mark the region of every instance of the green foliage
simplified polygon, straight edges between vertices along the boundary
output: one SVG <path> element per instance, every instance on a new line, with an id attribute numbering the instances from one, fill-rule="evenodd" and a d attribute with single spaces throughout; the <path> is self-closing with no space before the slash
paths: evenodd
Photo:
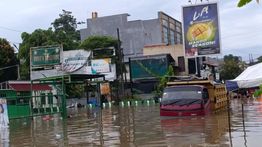
<path id="1" fill-rule="evenodd" d="M 30 55 L 30 48 L 33 47 L 49 45 L 55 45 L 59 42 L 56 42 L 54 33 L 50 27 L 48 30 L 46 30 L 38 29 L 31 33 L 31 34 L 24 32 L 23 32 L 21 36 L 22 38 L 22 43 L 20 44 L 19 55 L 18 53 L 19 58 L 24 60 L 25 62 L 26 63 L 22 64 L 20 74 L 21 72 L 21 79 L 29 79 L 29 75 Z"/>
<path id="2" fill-rule="evenodd" d="M 53 23 L 50 24 L 54 27 L 54 34 L 55 34 L 54 38 L 59 44 L 63 44 L 63 49 L 66 50 L 72 50 L 78 48 L 78 47 L 80 43 L 80 32 L 76 30 L 77 26 L 77 25 L 76 17 L 75 19 L 73 15 L 72 17 L 72 12 L 64 10 L 61 11 L 64 13 L 60 14 L 59 13 L 59 18 L 55 19 Z"/>
<path id="3" fill-rule="evenodd" d="M 156 97 L 161 97 L 162 94 L 164 89 L 167 85 L 166 86 L 167 82 L 171 79 L 168 77 L 172 76 L 176 75 L 175 74 L 173 67 L 170 65 L 169 65 L 167 73 L 163 76 L 157 78 L 159 78 L 159 83 L 156 88 Z"/>
<path id="4" fill-rule="evenodd" d="M 22 42 L 20 46 L 19 53 L 19 58 L 25 61 L 21 67 L 21 79 L 25 79 L 23 80 L 29 79 L 30 71 L 29 72 L 30 56 L 30 48 L 33 47 L 41 46 L 54 45 L 62 44 L 63 46 L 63 50 L 71 50 L 76 49 L 79 47 L 80 41 L 80 35 L 79 31 L 76 30 L 77 25 L 76 20 L 71 14 L 71 12 L 63 10 L 63 13 L 59 15 L 59 18 L 55 19 L 55 20 L 52 24 L 54 28 L 54 31 L 50 28 L 46 30 L 41 29 L 37 29 L 33 32 L 31 34 L 24 32 L 21 34 Z"/>
<path id="5" fill-rule="evenodd" d="M 254 95 L 255 97 L 259 97 L 262 93 L 262 85 L 260 85 L 258 90 L 255 91 Z"/>
<path id="6" fill-rule="evenodd" d="M 253 0 L 239 0 L 237 7 L 238 5 L 238 7 L 242 7 L 251 2 Z M 259 3 L 259 0 L 256 0 L 257 3 Z"/>
<path id="7" fill-rule="evenodd" d="M 109 47 L 113 47 L 117 48 L 118 42 L 118 40 L 112 37 L 108 36 L 91 36 L 89 37 L 83 41 L 80 45 L 80 47 L 86 50 L 91 50 L 99 48 Z"/>
<path id="8" fill-rule="evenodd" d="M 16 57 L 14 49 L 9 43 L 6 39 L 4 39 L 0 38 L 0 68 L 6 67 L 18 64 L 18 61 Z M 17 79 L 17 68 L 15 67 L 11 68 L 9 68 L 1 70 L 0 71 L 0 82 L 2 82 L 8 80 L 13 80 Z"/>
<path id="9" fill-rule="evenodd" d="M 60 14 L 59 13 L 59 18 L 55 19 L 53 23 L 51 23 L 53 26 L 56 32 L 57 31 L 65 31 L 67 33 L 74 33 L 76 32 L 77 24 L 76 17 L 75 19 L 73 15 L 72 17 L 72 12 L 64 10 L 61 11 L 64 13 Z"/>
<path id="10" fill-rule="evenodd" d="M 66 85 L 66 92 L 68 93 L 66 93 L 69 97 L 70 98 L 81 98 L 84 90 L 84 85 L 76 84 L 68 84 L 70 85 Z"/>
<path id="11" fill-rule="evenodd" d="M 241 0 L 239 1 L 237 6 L 240 7 L 241 7 L 251 2 L 253 0 Z"/>
<path id="12" fill-rule="evenodd" d="M 257 59 L 259 64 L 260 63 L 262 62 L 262 56 L 259 56 Z"/>
<path id="13" fill-rule="evenodd" d="M 221 69 L 221 79 L 226 80 L 234 79 L 235 78 L 244 70 L 243 67 L 242 63 L 237 56 L 233 56 L 232 54 L 228 55 L 225 55 L 224 58 L 224 62 Z"/>

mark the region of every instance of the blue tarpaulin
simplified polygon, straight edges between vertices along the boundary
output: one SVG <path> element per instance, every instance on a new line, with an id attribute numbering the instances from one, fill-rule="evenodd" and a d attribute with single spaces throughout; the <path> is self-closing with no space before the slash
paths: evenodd
<path id="1" fill-rule="evenodd" d="M 238 89 L 239 87 L 237 83 L 237 81 L 232 81 L 228 80 L 227 79 L 226 84 L 227 91 L 233 91 Z"/>

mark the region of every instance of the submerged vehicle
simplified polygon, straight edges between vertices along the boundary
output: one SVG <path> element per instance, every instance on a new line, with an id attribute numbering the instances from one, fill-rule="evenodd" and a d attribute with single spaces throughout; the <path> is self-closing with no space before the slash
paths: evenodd
<path id="1" fill-rule="evenodd" d="M 205 115 L 209 113 L 210 111 L 219 109 L 220 108 L 225 107 L 227 104 L 227 98 L 225 86 L 221 84 L 212 84 L 210 81 L 207 80 L 203 81 L 199 81 L 173 82 L 169 82 L 167 87 L 164 89 L 162 99 L 160 105 L 160 116 L 192 116 Z"/>
<path id="2" fill-rule="evenodd" d="M 203 115 L 209 112 L 210 110 L 210 102 L 207 88 L 203 86 L 199 85 L 189 85 L 191 86 L 185 85 L 181 85 L 183 86 L 173 86 L 165 88 L 164 91 L 160 108 L 160 115 L 163 116 L 186 116 Z"/>

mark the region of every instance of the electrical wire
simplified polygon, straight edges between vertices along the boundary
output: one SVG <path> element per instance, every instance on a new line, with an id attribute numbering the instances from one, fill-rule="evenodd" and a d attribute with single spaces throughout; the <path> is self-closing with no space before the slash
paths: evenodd
<path id="1" fill-rule="evenodd" d="M 0 26 L 0 30 L 1 29 L 7 30 L 20 33 L 25 32 L 23 31 L 22 31 L 10 28 L 6 27 Z"/>

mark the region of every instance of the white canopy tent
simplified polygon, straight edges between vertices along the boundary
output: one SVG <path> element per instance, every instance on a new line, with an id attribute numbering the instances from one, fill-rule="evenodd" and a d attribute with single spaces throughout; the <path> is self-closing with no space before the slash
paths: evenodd
<path id="1" fill-rule="evenodd" d="M 261 85 L 262 83 L 262 63 L 259 63 L 249 67 L 241 73 L 238 77 L 233 80 L 230 81 L 235 82 L 236 82 L 239 88 L 246 88 L 257 87 Z"/>

